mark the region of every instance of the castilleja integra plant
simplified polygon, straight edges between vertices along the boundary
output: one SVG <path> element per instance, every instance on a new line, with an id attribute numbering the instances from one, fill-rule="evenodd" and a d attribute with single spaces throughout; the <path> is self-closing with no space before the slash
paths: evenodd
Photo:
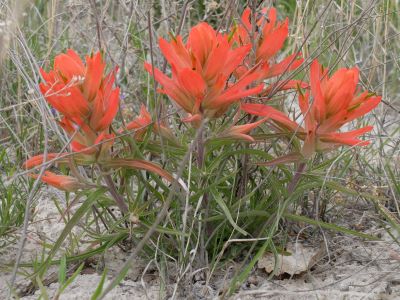
<path id="1" fill-rule="evenodd" d="M 246 8 L 243 13 L 240 23 L 236 25 L 232 28 L 232 36 L 230 42 L 235 47 L 239 47 L 245 45 L 255 45 L 255 57 L 247 56 L 239 66 L 235 70 L 236 77 L 240 77 L 254 67 L 258 68 L 259 79 L 268 79 L 281 75 L 285 72 L 288 72 L 297 69 L 303 61 L 301 57 L 301 53 L 295 53 L 285 58 L 278 63 L 274 63 L 273 60 L 278 53 L 282 48 L 288 36 L 288 19 L 282 22 L 277 22 L 277 12 L 275 8 L 266 9 L 262 9 L 256 21 L 257 31 L 252 35 L 251 11 L 250 8 Z M 301 82 L 294 80 L 289 80 L 281 83 L 280 90 L 293 88 Z"/>
<path id="2" fill-rule="evenodd" d="M 309 158 L 314 153 L 318 151 L 325 151 L 341 145 L 358 146 L 364 146 L 369 144 L 369 141 L 363 141 L 358 139 L 359 136 L 372 130 L 373 126 L 368 126 L 358 129 L 346 132 L 337 131 L 344 125 L 366 114 L 376 107 L 381 102 L 381 97 L 367 91 L 361 92 L 357 87 L 359 79 L 359 70 L 356 68 L 349 69 L 345 68 L 340 69 L 331 76 L 328 73 L 328 69 L 324 69 L 315 59 L 311 65 L 310 76 L 310 81 L 311 91 L 299 91 L 299 105 L 304 121 L 302 125 L 291 119 L 281 112 L 269 106 L 261 104 L 243 104 L 242 109 L 248 113 L 269 118 L 284 132 L 291 132 L 300 138 L 304 143 L 301 153 L 305 158 Z"/>
<path id="3" fill-rule="evenodd" d="M 368 146 L 368 142 L 360 137 L 374 128 L 370 125 L 347 131 L 355 122 L 375 108 L 382 98 L 359 87 L 359 70 L 355 67 L 329 71 L 315 59 L 308 68 L 302 61 L 312 62 L 298 51 L 282 58 L 280 53 L 289 37 L 288 19 L 279 22 L 275 8 L 263 9 L 254 15 L 248 7 L 238 21 L 226 31 L 215 30 L 209 23 L 202 22 L 192 27 L 187 34 L 159 38 L 158 47 L 166 61 L 166 68 L 160 69 L 146 61 L 144 67 L 157 89 L 146 89 L 147 99 L 133 105 L 138 109 L 132 119 L 125 120 L 123 110 L 118 114 L 120 106 L 120 88 L 116 83 L 118 68 L 107 67 L 105 55 L 98 51 L 83 59 L 72 48 L 55 57 L 53 67 L 48 71 L 41 70 L 40 91 L 47 102 L 56 112 L 54 116 L 70 140 L 64 151 L 39 154 L 28 159 L 24 166 L 32 177 L 64 191 L 85 195 L 93 189 L 101 189 L 113 201 L 102 201 L 118 205 L 124 219 L 116 226 L 122 226 L 129 238 L 137 236 L 128 227 L 128 215 L 145 210 L 142 230 L 159 224 L 163 219 L 157 212 L 167 214 L 174 225 L 156 228 L 161 235 L 168 232 L 168 247 L 175 245 L 174 235 L 184 244 L 189 238 L 180 231 L 189 227 L 201 237 L 192 245 L 188 242 L 181 249 L 197 248 L 199 240 L 203 251 L 232 237 L 225 236 L 227 226 L 232 226 L 237 234 L 248 234 L 238 224 L 246 226 L 261 216 L 251 219 L 251 212 L 263 199 L 250 203 L 253 195 L 269 196 L 258 190 L 258 179 L 267 173 L 268 163 L 275 164 L 295 163 L 298 171 L 292 176 L 291 165 L 287 168 L 288 180 L 283 180 L 283 185 L 289 192 L 277 196 L 278 189 L 274 190 L 274 202 L 293 192 L 305 167 L 313 163 L 314 154 L 332 151 L 339 146 Z M 284 106 L 288 88 L 297 93 L 298 105 L 290 114 L 271 106 L 276 93 Z M 276 149 L 281 149 L 277 141 L 290 135 L 290 151 L 277 154 Z M 262 166 L 254 166 L 254 154 L 269 161 Z M 247 226 L 258 237 L 260 225 Z M 297 73 L 301 73 L 309 81 L 298 80 Z M 189 222 L 188 213 L 199 213 Z M 192 226 L 198 221 L 200 225 L 195 231 Z M 224 232 L 216 233 L 221 223 Z M 217 242 L 206 242 L 206 236 Z M 238 212 L 238 218 L 230 216 L 234 212 Z M 214 220 L 219 222 L 226 216 L 223 222 L 213 225 Z M 182 224 L 173 222 L 183 219 Z"/>
<path id="4" fill-rule="evenodd" d="M 71 138 L 70 146 L 72 153 L 47 153 L 46 162 L 55 159 L 57 164 L 71 165 L 71 163 L 79 165 L 89 165 L 97 163 L 105 171 L 111 168 L 118 168 L 122 167 L 145 170 L 156 173 L 170 181 L 172 180 L 172 176 L 154 163 L 136 159 L 127 159 L 119 157 L 112 152 L 112 146 L 115 140 L 115 135 L 111 130 L 111 125 L 119 108 L 120 92 L 119 88 L 114 86 L 116 69 L 105 75 L 105 63 L 100 52 L 86 57 L 86 65 L 74 51 L 70 49 L 66 52 L 55 57 L 53 69 L 49 72 L 41 71 L 44 82 L 40 84 L 40 89 L 48 103 L 61 114 L 60 125 Z M 89 188 L 93 185 L 86 182 L 70 176 L 58 175 L 47 170 L 41 178 L 42 181 L 65 191 L 75 191 L 86 187 Z M 143 115 L 146 109 L 142 108 L 142 114 L 134 121 L 137 126 L 128 126 L 136 129 L 135 138 L 140 138 L 150 121 L 148 115 Z M 25 162 L 25 168 L 30 169 L 44 163 L 45 155 L 41 154 L 33 157 Z M 119 199 L 119 206 L 124 211 L 128 210 L 126 205 Z M 109 176 L 105 176 L 107 184 L 112 184 Z M 38 174 L 31 174 L 35 179 Z"/>
<path id="5" fill-rule="evenodd" d="M 159 92 L 166 94 L 181 108 L 188 114 L 182 121 L 193 122 L 196 126 L 204 118 L 217 118 L 223 115 L 232 104 L 248 96 L 258 94 L 263 90 L 264 84 L 259 84 L 254 87 L 250 86 L 260 77 L 260 71 L 254 69 L 246 71 L 236 82 L 228 82 L 231 76 L 251 50 L 250 44 L 238 47 L 234 49 L 229 41 L 229 35 L 216 32 L 209 24 L 203 22 L 193 27 L 185 44 L 180 35 L 171 38 L 169 42 L 160 37 L 159 43 L 160 49 L 171 67 L 172 77 L 168 77 L 159 70 L 146 63 L 145 67 L 148 72 L 152 73 L 154 68 L 154 77 L 162 86 Z"/>

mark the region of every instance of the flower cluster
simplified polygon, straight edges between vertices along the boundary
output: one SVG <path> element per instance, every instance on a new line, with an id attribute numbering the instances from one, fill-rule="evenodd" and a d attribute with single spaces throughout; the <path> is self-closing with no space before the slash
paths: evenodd
<path id="1" fill-rule="evenodd" d="M 252 83 L 260 77 L 259 72 L 252 70 L 247 71 L 235 83 L 228 83 L 229 78 L 250 51 L 252 46 L 248 44 L 234 49 L 229 41 L 229 35 L 216 32 L 209 24 L 203 22 L 193 27 L 190 32 L 186 45 L 182 42 L 182 37 L 178 35 L 168 42 L 161 37 L 159 41 L 160 49 L 171 66 L 172 78 L 168 77 L 159 70 L 146 63 L 145 67 L 148 72 L 153 73 L 155 78 L 162 86 L 159 92 L 166 94 L 179 106 L 189 114 L 183 121 L 192 122 L 196 125 L 204 118 L 216 118 L 225 113 L 231 104 L 251 95 L 255 95 L 261 92 L 263 88 L 263 83 L 251 88 Z"/>
<path id="2" fill-rule="evenodd" d="M 357 137 L 372 130 L 373 126 L 368 126 L 355 130 L 347 132 L 337 132 L 342 126 L 364 115 L 372 110 L 381 102 L 381 96 L 375 96 L 371 93 L 367 91 L 361 92 L 356 90 L 359 79 L 359 72 L 357 68 L 348 69 L 344 68 L 340 69 L 330 77 L 328 73 L 328 69 L 324 69 L 315 59 L 311 65 L 310 74 L 310 80 L 311 90 L 304 93 L 300 90 L 299 97 L 299 105 L 304 121 L 304 126 L 289 118 L 283 113 L 269 106 L 261 104 L 243 104 L 242 109 L 251 114 L 270 118 L 283 131 L 288 131 L 296 135 L 304 141 L 302 155 L 307 158 L 317 151 L 324 151 L 340 145 L 360 146 L 369 144 L 369 141 L 361 141 Z M 310 93 L 313 100 L 310 104 Z"/>
<path id="3" fill-rule="evenodd" d="M 116 136 L 111 130 L 111 125 L 119 108 L 120 92 L 119 87 L 114 87 L 115 77 L 117 68 L 105 75 L 106 65 L 100 52 L 86 57 L 86 65 L 74 50 L 70 49 L 66 52 L 55 57 L 53 69 L 47 73 L 41 69 L 41 74 L 44 80 L 40 85 L 40 89 L 47 102 L 62 115 L 59 124 L 71 138 L 70 145 L 73 156 L 63 153 L 49 153 L 45 155 L 41 154 L 33 157 L 25 162 L 25 168 L 31 169 L 40 165 L 47 161 L 56 160 L 58 164 L 70 164 L 72 159 L 75 164 L 87 165 L 96 162 L 106 167 L 121 167 L 121 159 L 113 159 L 110 153 L 110 149 L 114 142 Z M 85 187 L 84 183 L 71 176 L 59 175 L 46 170 L 41 177 L 42 181 L 65 191 L 73 191 Z M 147 170 L 158 174 L 171 181 L 172 176 L 153 163 L 137 160 L 123 160 L 126 167 Z M 128 129 L 137 129 L 134 137 L 139 140 L 145 132 L 147 126 L 151 124 L 151 118 L 146 109 L 142 106 L 141 115 L 128 125 Z M 31 174 L 32 178 L 37 178 L 38 174 Z"/>
<path id="4" fill-rule="evenodd" d="M 240 102 L 241 111 L 263 118 L 256 121 L 256 117 L 248 117 L 248 124 L 237 124 L 238 116 L 232 124 L 217 123 L 224 129 L 218 134 L 219 138 L 229 138 L 240 141 L 255 141 L 248 133 L 263 122 L 271 121 L 279 131 L 291 133 L 303 141 L 301 153 L 302 158 L 309 158 L 317 151 L 325 151 L 340 145 L 365 145 L 369 142 L 358 140 L 359 136 L 372 130 L 371 126 L 347 132 L 338 131 L 342 126 L 366 114 L 378 105 L 382 98 L 366 91 L 361 93 L 357 88 L 359 73 L 357 68 L 341 69 L 332 75 L 315 60 L 310 67 L 310 83 L 294 80 L 281 81 L 281 76 L 298 68 L 304 62 L 301 53 L 297 52 L 277 62 L 277 54 L 283 47 L 288 35 L 288 19 L 278 22 L 275 8 L 263 9 L 259 16 L 252 16 L 249 7 L 243 13 L 240 23 L 233 26 L 228 33 L 220 33 L 204 22 L 192 27 L 185 43 L 181 35 L 171 36 L 170 41 L 159 38 L 159 47 L 170 66 L 170 73 L 164 73 L 153 65 L 145 63 L 144 67 L 161 86 L 158 92 L 169 96 L 177 107 L 185 112 L 182 122 L 188 122 L 196 128 L 203 122 L 217 119 L 225 115 L 234 104 Z M 112 146 L 117 137 L 111 126 L 118 110 L 120 89 L 114 85 L 117 68 L 105 74 L 106 65 L 100 52 L 87 56 L 85 62 L 72 50 L 56 56 L 51 72 L 40 71 L 44 80 L 40 85 L 41 92 L 50 105 L 61 114 L 60 125 L 70 137 L 72 155 L 76 164 L 98 163 L 104 168 L 114 168 L 129 167 L 151 171 L 171 181 L 173 177 L 167 172 L 151 162 L 121 158 L 112 153 Z M 302 124 L 290 118 L 283 112 L 262 103 L 250 103 L 259 96 L 271 95 L 271 91 L 281 91 L 288 89 L 297 89 L 300 109 L 303 117 Z M 175 137 L 165 121 L 154 122 L 146 107 L 142 105 L 139 116 L 117 132 L 122 133 L 126 130 L 134 130 L 133 138 L 139 142 L 143 141 L 148 126 L 152 125 L 152 132 L 174 142 Z M 40 179 L 44 182 L 68 191 L 84 188 L 84 184 L 75 177 L 55 174 L 47 170 Z M 44 163 L 44 155 L 38 155 L 28 160 L 25 165 L 28 170 Z M 67 153 L 49 153 L 46 160 L 58 159 L 58 163 L 68 164 Z M 279 76 L 278 80 L 271 82 L 271 78 Z"/>
<path id="5" fill-rule="evenodd" d="M 118 87 L 114 88 L 113 86 L 115 79 L 115 70 L 104 76 L 105 66 L 100 52 L 86 58 L 86 66 L 74 51 L 70 49 L 64 54 L 59 55 L 55 58 L 53 70 L 47 73 L 43 70 L 40 71 L 45 82 L 40 84 L 40 88 L 45 98 L 57 111 L 63 115 L 60 124 L 66 132 L 70 135 L 72 140 L 71 145 L 72 151 L 81 152 L 87 154 L 93 154 L 97 152 L 95 145 L 102 141 L 103 139 L 110 138 L 109 132 L 109 128 L 118 110 L 119 104 L 119 97 L 120 91 Z"/>
<path id="6" fill-rule="evenodd" d="M 275 8 L 266 9 L 262 9 L 260 16 L 257 18 L 256 25 L 258 29 L 252 36 L 251 12 L 250 8 L 246 8 L 243 13 L 240 24 L 233 26 L 231 44 L 238 46 L 255 44 L 255 64 L 263 65 L 264 67 L 260 72 L 260 78 L 266 79 L 280 75 L 285 72 L 294 70 L 300 66 L 303 61 L 301 57 L 301 53 L 295 53 L 283 59 L 280 63 L 275 64 L 271 61 L 281 49 L 288 36 L 288 18 L 283 22 L 277 22 L 277 13 Z M 248 56 L 239 67 L 235 70 L 235 74 L 239 77 L 253 67 L 251 60 Z M 294 87 L 295 82 L 287 82 L 282 88 Z"/>

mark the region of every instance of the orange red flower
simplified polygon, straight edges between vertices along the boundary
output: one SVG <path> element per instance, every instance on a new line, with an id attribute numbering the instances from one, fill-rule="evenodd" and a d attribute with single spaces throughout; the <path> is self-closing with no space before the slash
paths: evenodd
<path id="1" fill-rule="evenodd" d="M 357 139 L 361 135 L 372 130 L 373 126 L 367 126 L 356 130 L 345 132 L 337 132 L 342 126 L 364 115 L 369 112 L 377 106 L 381 100 L 381 96 L 375 96 L 367 91 L 362 92 L 358 91 L 357 86 L 359 79 L 359 72 L 357 68 L 348 69 L 343 68 L 334 73 L 331 77 L 328 74 L 328 69 L 324 69 L 315 59 L 311 66 L 310 75 L 311 93 L 313 100 L 310 104 L 310 92 L 304 94 L 300 92 L 299 99 L 299 105 L 304 121 L 303 126 L 292 120 L 283 113 L 271 107 L 260 104 L 243 104 L 242 109 L 248 113 L 260 116 L 269 116 L 281 130 L 291 132 L 295 134 L 304 141 L 302 152 L 303 156 L 308 157 L 312 155 L 315 151 L 323 151 L 339 145 L 366 145 L 370 142 Z"/>
<path id="2" fill-rule="evenodd" d="M 41 91 L 48 102 L 58 111 L 64 116 L 60 122 L 60 124 L 63 128 L 73 139 L 71 143 L 71 147 L 73 151 L 81 151 L 85 150 L 87 154 L 97 152 L 93 146 L 101 141 L 108 133 L 109 127 L 115 116 L 118 110 L 119 104 L 119 87 L 114 88 L 115 74 L 115 70 L 106 75 L 104 74 L 105 68 L 105 64 L 99 51 L 91 56 L 86 56 L 86 66 L 74 50 L 70 49 L 66 52 L 55 57 L 53 69 L 47 73 L 43 70 L 40 71 L 45 82 L 40 84 Z"/>
<path id="3" fill-rule="evenodd" d="M 85 185 L 79 182 L 79 180 L 71 176 L 62 175 L 58 175 L 54 173 L 49 171 L 45 171 L 41 177 L 40 177 L 41 181 L 50 185 L 57 188 L 58 189 L 69 192 L 73 192 L 81 188 L 85 187 Z M 38 174 L 30 174 L 31 177 L 36 179 L 40 176 Z"/>
<path id="4" fill-rule="evenodd" d="M 300 53 L 293 54 L 287 57 L 280 62 L 275 64 L 271 61 L 282 48 L 288 36 L 288 17 L 282 22 L 277 22 L 277 12 L 275 8 L 270 8 L 268 11 L 265 7 L 261 12 L 261 16 L 256 19 L 257 30 L 254 36 L 250 33 L 253 31 L 251 21 L 251 12 L 250 8 L 246 8 L 242 14 L 241 23 L 234 26 L 232 30 L 232 34 L 231 43 L 239 47 L 245 45 L 252 45 L 253 40 L 255 44 L 255 65 L 262 63 L 265 65 L 261 72 L 261 79 L 266 79 L 280 75 L 287 71 L 291 71 L 299 67 L 303 60 Z M 235 73 L 240 76 L 253 67 L 249 58 L 246 58 L 243 64 L 236 69 Z M 284 83 L 282 87 L 286 87 Z"/>
<path id="5" fill-rule="evenodd" d="M 150 114 L 147 110 L 145 106 L 142 104 L 141 106 L 140 115 L 132 121 L 126 125 L 126 129 L 129 130 L 135 129 L 134 137 L 138 140 L 142 140 L 143 136 L 144 135 L 146 131 L 148 126 L 152 124 L 152 119 Z"/>
<path id="6" fill-rule="evenodd" d="M 263 84 L 252 86 L 253 82 L 260 77 L 258 71 L 250 70 L 246 72 L 235 82 L 228 82 L 234 71 L 242 62 L 251 49 L 251 45 L 240 46 L 233 49 L 228 35 L 219 33 L 206 23 L 202 22 L 191 29 L 186 45 L 184 44 L 180 35 L 175 37 L 169 42 L 160 37 L 159 44 L 161 51 L 171 66 L 172 76 L 171 78 L 162 73 L 159 69 L 154 68 L 154 77 L 163 87 L 158 91 L 167 95 L 189 114 L 183 121 L 199 123 L 202 118 L 216 118 L 224 114 L 230 105 L 247 96 L 253 95 L 262 91 Z M 145 67 L 148 72 L 153 74 L 153 67 L 146 62 Z"/>
<path id="7" fill-rule="evenodd" d="M 75 178 L 70 176 L 62 175 L 58 175 L 54 173 L 49 171 L 45 171 L 40 178 L 41 181 L 46 183 L 59 189 L 70 192 L 75 191 L 80 188 L 84 187 L 84 184 L 82 184 Z M 31 169 L 40 165 L 44 163 L 44 155 L 42 154 L 33 157 L 24 162 L 24 167 L 27 169 Z M 66 154 L 48 153 L 46 157 L 46 161 L 50 161 L 58 158 L 56 163 L 68 163 L 68 158 L 62 157 Z M 29 176 L 35 179 L 40 176 L 37 174 L 29 174 Z"/>
<path id="8" fill-rule="evenodd" d="M 259 126 L 259 125 L 264 122 L 269 118 L 264 118 L 255 122 L 242 125 L 238 125 L 232 126 L 227 130 L 220 134 L 219 138 L 226 138 L 233 139 L 239 141 L 244 141 L 253 142 L 255 141 L 253 137 L 249 135 L 250 131 L 255 128 Z"/>
<path id="9" fill-rule="evenodd" d="M 171 131 L 161 119 L 159 125 L 158 122 L 153 122 L 152 118 L 150 114 L 142 103 L 139 116 L 125 126 L 127 130 L 135 130 L 134 134 L 134 138 L 139 141 L 141 141 L 148 127 L 152 125 L 154 132 L 160 134 L 161 136 L 178 145 L 179 143 Z"/>
<path id="10" fill-rule="evenodd" d="M 24 162 L 23 166 L 27 169 L 31 169 L 31 168 L 35 167 L 44 163 L 44 155 L 42 154 L 33 157 Z M 62 157 L 63 156 L 62 154 L 54 153 L 48 153 L 46 157 L 46 161 L 50 161 L 58 157 Z"/>

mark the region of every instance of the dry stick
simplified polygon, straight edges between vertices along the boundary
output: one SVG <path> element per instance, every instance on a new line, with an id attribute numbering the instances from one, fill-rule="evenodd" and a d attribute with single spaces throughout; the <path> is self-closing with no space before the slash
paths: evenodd
<path id="1" fill-rule="evenodd" d="M 183 4 L 180 21 L 177 29 L 176 34 L 179 35 L 182 29 L 186 15 L 188 5 L 191 0 L 186 0 L 184 4 Z M 163 114 L 163 110 L 164 110 L 162 103 L 162 101 L 160 101 L 160 106 L 157 113 L 157 125 L 159 123 L 158 119 L 160 119 Z M 165 73 L 167 66 L 167 61 L 165 58 L 161 69 L 162 73 Z M 150 36 L 150 42 L 152 41 L 151 38 L 151 23 L 148 24 Z M 154 80 L 155 84 L 154 85 L 154 89 L 157 90 L 158 82 Z M 152 62 L 152 67 L 153 77 L 154 75 L 154 66 Z"/>
<path id="2" fill-rule="evenodd" d="M 116 273 L 118 274 L 105 289 L 100 296 L 99 300 L 103 299 L 119 282 L 119 276 L 126 273 L 130 269 L 131 265 L 152 235 L 155 231 L 157 227 L 167 214 L 171 203 L 172 203 L 173 197 L 177 192 L 179 184 L 178 180 L 180 179 L 182 175 L 191 153 L 195 144 L 192 142 L 190 147 L 186 153 L 178 169 L 177 176 L 176 180 L 173 181 L 169 194 L 156 218 L 156 219 L 145 235 L 140 241 L 134 250 L 121 269 Z M 205 122 L 203 121 L 196 133 L 195 141 L 198 140 L 199 136 L 204 128 Z"/>
<path id="3" fill-rule="evenodd" d="M 17 271 L 21 260 L 27 237 L 27 231 L 29 223 L 30 210 L 34 195 L 41 179 L 41 178 L 45 171 L 46 167 L 47 166 L 43 165 L 37 177 L 29 194 L 25 205 L 24 220 L 21 239 L 20 238 L 20 243 L 18 249 L 17 256 L 12 273 L 10 281 L 9 288 L 8 299 L 11 299 L 12 290 L 14 286 L 16 278 Z M 41 109 L 42 120 L 44 127 L 43 134 L 44 132 L 44 151 L 43 160 L 46 161 L 48 152 L 48 133 L 46 129 L 47 120 L 43 109 Z"/>
<path id="4" fill-rule="evenodd" d="M 205 222 L 203 227 L 202 232 L 200 239 L 200 261 L 201 267 L 205 267 L 208 263 L 208 257 L 205 244 L 205 237 L 211 235 L 213 228 L 210 227 L 210 223 Z M 204 139 L 204 128 L 201 129 L 196 140 L 197 148 L 197 162 L 198 168 L 200 171 L 201 175 L 204 163 L 205 148 Z M 202 198 L 202 205 L 204 212 L 204 218 L 207 219 L 209 214 L 209 202 L 208 195 L 205 191 Z M 208 180 L 203 180 L 202 176 L 200 176 L 201 181 L 203 186 Z M 204 124 L 208 121 L 207 120 L 203 120 Z"/>
<path id="5" fill-rule="evenodd" d="M 238 189 L 236 194 L 239 199 L 243 197 L 246 193 L 246 188 L 249 178 L 249 154 L 246 153 L 242 155 L 241 169 L 241 174 L 238 180 Z M 250 33 L 250 37 L 252 42 L 251 56 L 250 54 L 251 65 L 256 65 L 256 51 L 257 43 L 256 39 L 257 21 L 256 11 L 257 9 L 257 0 L 252 0 L 250 4 L 251 12 L 251 24 L 252 28 Z M 248 118 L 249 122 L 254 121 L 258 116 L 250 116 L 249 114 Z M 247 144 L 243 147 L 247 148 Z"/>
<path id="6" fill-rule="evenodd" d="M 118 77 L 117 78 L 117 84 L 119 85 L 121 78 L 125 75 L 125 71 L 126 59 L 128 50 L 129 42 L 128 34 L 130 26 L 131 26 L 133 14 L 133 10 L 134 6 L 133 5 L 133 1 L 130 2 L 130 3 L 128 23 L 127 24 L 122 42 L 121 41 L 122 47 L 121 52 L 122 54 L 120 66 L 120 72 Z"/>
<path id="7" fill-rule="evenodd" d="M 33 295 L 37 289 L 37 288 L 32 280 L 30 283 L 17 293 L 18 297 L 23 297 L 31 295 Z M 57 283 L 59 279 L 58 274 L 58 272 L 53 272 L 47 277 L 42 280 L 43 286 L 49 287 L 52 283 Z M 71 267 L 68 268 L 66 274 L 67 274 L 67 278 L 71 276 L 78 269 L 81 264 L 80 262 L 76 263 L 73 263 Z M 56 294 L 52 299 L 59 299 L 59 295 L 57 294 L 61 291 L 59 289 Z"/>
<path id="8" fill-rule="evenodd" d="M 98 44 L 99 50 L 103 49 L 102 48 L 101 33 L 101 26 L 100 21 L 98 17 L 98 14 L 95 2 L 94 0 L 90 0 L 90 4 L 91 4 L 94 15 L 96 22 L 96 29 Z"/>
<path id="9" fill-rule="evenodd" d="M 276 94 L 280 89 L 283 86 L 291 79 L 302 72 L 304 69 L 310 65 L 310 63 L 307 64 L 302 67 L 300 67 L 292 72 L 290 76 L 279 84 L 275 85 L 265 96 L 269 98 Z M 333 1 L 334 0 L 330 0 L 327 4 L 323 11 L 321 13 L 317 18 L 317 20 L 312 26 L 309 32 L 308 33 L 305 37 L 297 52 L 298 55 L 300 53 L 300 49 L 302 49 L 310 37 L 313 31 L 318 23 L 322 17 L 327 11 Z M 282 73 L 277 79 L 277 82 L 280 82 L 281 79 L 285 73 L 296 59 L 294 56 L 286 68 Z M 322 53 L 323 51 L 319 52 Z"/>
<path id="10" fill-rule="evenodd" d="M 151 65 L 152 69 L 153 81 L 153 88 L 154 98 L 157 94 L 157 90 L 158 82 L 155 78 L 155 71 L 153 53 L 153 47 L 152 28 L 151 15 L 149 9 L 147 17 L 149 34 L 150 54 Z M 163 103 L 159 95 L 156 100 L 156 119 L 157 127 L 161 129 L 161 120 L 164 110 Z M 182 28 L 186 13 L 187 7 L 189 0 L 186 0 L 183 6 L 181 17 L 179 25 L 177 29 L 177 34 L 179 34 Z M 161 146 L 163 153 L 162 157 L 162 161 L 165 160 L 165 156 L 163 138 L 160 134 L 160 140 Z M 167 65 L 167 61 L 165 58 L 162 68 L 162 72 L 165 73 Z M 146 191 L 145 198 L 146 199 L 148 195 Z M 153 157 L 151 153 L 150 159 Z M 157 101 L 158 103 L 160 105 L 157 105 Z"/>
<path id="11" fill-rule="evenodd" d="M 9 287 L 9 291 L 7 299 L 11 299 L 12 290 L 14 286 L 19 265 L 21 260 L 27 237 L 27 232 L 29 223 L 30 213 L 30 208 L 33 201 L 33 198 L 42 176 L 44 173 L 46 168 L 44 165 L 40 170 L 38 176 L 35 181 L 29 194 L 25 205 L 24 218 L 22 233 L 15 263 L 13 269 L 10 281 Z M 43 133 L 44 135 L 44 147 L 43 158 L 45 162 L 47 158 L 48 148 L 48 133 L 46 129 L 47 120 L 44 107 L 40 106 L 41 110 L 41 115 L 44 129 Z M 38 77 L 37 79 L 36 74 L 34 71 L 34 82 L 27 76 L 28 81 L 34 86 L 38 81 Z M 23 45 L 23 49 L 29 58 L 33 58 L 29 54 L 26 45 L 22 42 L 23 39 L 19 39 Z M 24 75 L 23 69 L 17 65 L 17 68 L 21 70 L 22 74 Z M 29 60 L 30 66 L 34 69 L 33 63 Z M 17 32 L 20 33 L 20 31 Z"/>
<path id="12" fill-rule="evenodd" d="M 230 0 L 228 5 L 225 10 L 223 17 L 222 15 L 221 21 L 216 30 L 218 32 L 220 32 L 222 28 L 223 24 L 223 21 L 226 20 L 226 29 L 230 27 L 230 23 L 232 23 L 232 15 L 236 12 L 237 14 L 237 7 L 233 7 L 235 4 L 233 0 Z"/>
<path id="13" fill-rule="evenodd" d="M 154 65 L 153 48 L 152 28 L 151 19 L 151 14 L 149 9 L 147 17 L 149 32 L 150 55 L 151 66 L 152 70 L 153 80 L 153 90 L 154 96 L 156 99 L 157 91 L 157 82 L 155 78 L 155 69 Z M 157 106 L 157 102 L 156 104 L 156 118 L 157 126 L 160 130 L 161 124 L 160 120 L 163 109 L 163 107 L 162 102 L 160 97 L 158 97 L 159 102 Z M 162 157 L 161 161 L 165 161 L 165 149 L 162 135 L 160 133 L 160 141 L 162 152 Z"/>
<path id="14" fill-rule="evenodd" d="M 153 37 L 152 30 L 151 13 L 150 9 L 147 14 L 147 22 L 149 38 L 150 54 L 150 59 L 152 71 L 153 87 L 153 91 L 155 102 L 155 113 L 157 128 L 161 128 L 161 123 L 160 121 L 163 110 L 163 104 L 161 100 L 160 96 L 156 97 L 157 93 L 157 86 L 158 82 L 156 80 L 155 76 L 155 72 L 153 52 Z M 161 162 L 163 166 L 164 164 L 166 155 L 165 154 L 164 140 L 162 135 L 160 133 L 160 143 L 162 152 L 161 157 Z M 149 194 L 146 189 L 144 196 L 144 201 L 147 201 Z M 153 159 L 153 153 L 150 153 L 149 161 Z M 164 62 L 164 68 L 166 68 L 166 59 Z M 149 174 L 147 174 L 147 181 L 149 177 Z M 165 72 L 165 70 L 162 71 Z"/>

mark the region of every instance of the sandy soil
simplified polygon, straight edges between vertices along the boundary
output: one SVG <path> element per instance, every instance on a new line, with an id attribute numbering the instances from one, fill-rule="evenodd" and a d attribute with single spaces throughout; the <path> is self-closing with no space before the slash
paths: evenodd
<path id="1" fill-rule="evenodd" d="M 386 299 L 400 299 L 400 248 L 386 232 L 373 221 L 373 211 L 364 209 L 364 213 L 355 211 L 350 204 L 348 209 L 343 216 L 356 220 L 363 219 L 362 226 L 365 232 L 381 236 L 381 241 L 363 241 L 357 238 L 347 236 L 331 234 L 327 239 L 328 251 L 311 270 L 292 277 L 288 276 L 278 279 L 268 280 L 268 274 L 263 270 L 257 269 L 233 298 L 238 299 Z M 62 199 L 63 195 L 51 189 L 43 190 L 45 197 L 41 197 L 37 204 L 35 213 L 29 228 L 28 238 L 23 257 L 23 261 L 29 261 L 42 252 L 41 241 L 48 240 L 55 241 L 63 228 L 63 224 L 51 197 Z M 144 264 L 138 262 L 123 282 L 108 295 L 107 299 L 159 299 L 159 286 L 157 276 L 143 276 Z M 59 299 L 90 299 L 100 280 L 101 274 L 97 273 L 96 267 L 87 266 L 71 285 L 65 290 Z M 124 253 L 115 247 L 107 252 L 104 259 L 104 263 L 109 270 L 109 280 L 129 254 Z M 219 281 L 214 282 L 212 287 L 204 287 L 200 281 L 192 286 L 196 298 L 216 298 L 223 285 L 223 278 Z M 0 254 L 0 267 L 10 262 L 16 254 L 16 245 L 12 245 Z M 6 299 L 8 291 L 7 282 L 11 273 L 3 270 L 0 276 L 0 299 Z M 23 291 L 30 283 L 20 274 L 17 279 L 18 289 Z M 58 288 L 58 283 L 52 283 L 47 286 L 48 294 L 51 300 Z M 25 300 L 38 299 L 40 291 L 20 298 Z M 56 272 L 56 267 L 52 267 L 49 273 Z M 172 290 L 174 286 L 170 286 L 167 290 Z M 326 248 L 323 242 L 319 245 Z"/>

